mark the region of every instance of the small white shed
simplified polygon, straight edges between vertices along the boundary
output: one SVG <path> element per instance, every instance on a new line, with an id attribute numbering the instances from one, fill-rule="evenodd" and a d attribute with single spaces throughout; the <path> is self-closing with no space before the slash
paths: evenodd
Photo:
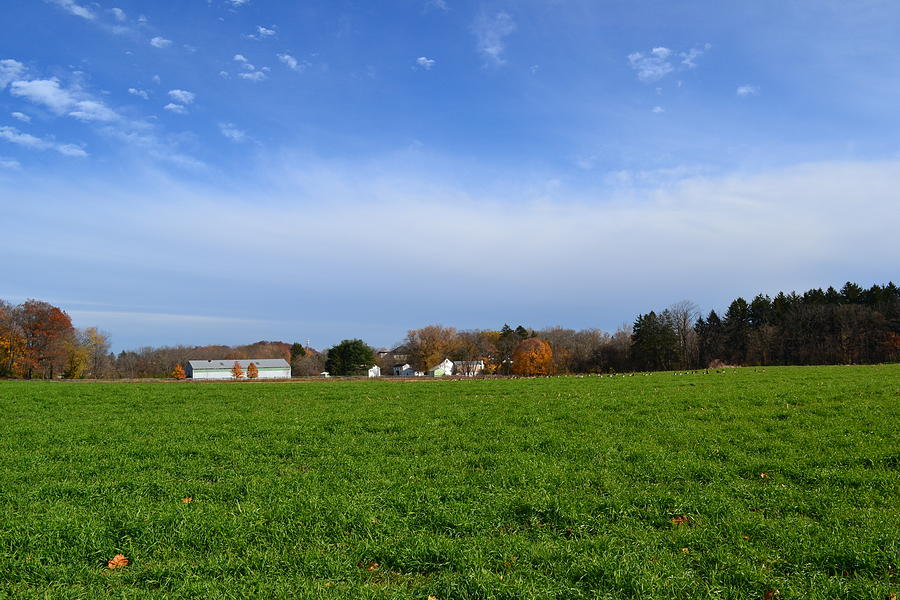
<path id="1" fill-rule="evenodd" d="M 381 370 L 379 366 L 375 365 L 368 369 L 368 377 L 371 378 L 380 377 L 381 375 Z"/>

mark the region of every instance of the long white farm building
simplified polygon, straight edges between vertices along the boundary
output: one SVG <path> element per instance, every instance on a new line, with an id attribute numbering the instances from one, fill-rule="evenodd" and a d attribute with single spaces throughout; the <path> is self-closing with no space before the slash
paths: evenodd
<path id="1" fill-rule="evenodd" d="M 233 379 L 232 369 L 236 361 L 239 364 L 246 378 L 247 370 L 251 363 L 256 364 L 259 379 L 291 378 L 291 367 L 285 359 L 253 359 L 229 360 L 189 360 L 185 371 L 186 377 L 193 379 Z"/>

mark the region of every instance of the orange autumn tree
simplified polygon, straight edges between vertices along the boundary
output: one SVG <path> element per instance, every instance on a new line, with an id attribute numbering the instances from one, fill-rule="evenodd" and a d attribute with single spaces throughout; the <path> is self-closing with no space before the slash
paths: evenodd
<path id="1" fill-rule="evenodd" d="M 186 374 L 184 368 L 180 364 L 176 364 L 175 368 L 174 368 L 172 373 L 172 377 L 177 380 L 182 380 L 186 378 Z"/>
<path id="2" fill-rule="evenodd" d="M 258 378 L 259 373 L 257 365 L 251 361 L 247 369 L 247 379 L 253 379 Z"/>
<path id="3" fill-rule="evenodd" d="M 516 347 L 512 355 L 512 372 L 518 375 L 549 375 L 553 373 L 553 353 L 549 344 L 544 340 L 537 338 L 529 338 L 520 342 Z"/>
<path id="4" fill-rule="evenodd" d="M 233 378 L 238 379 L 242 378 L 244 376 L 244 372 L 240 365 L 239 361 L 235 361 L 231 370 Z"/>
<path id="5" fill-rule="evenodd" d="M 21 305 L 20 324 L 23 336 L 23 365 L 25 377 L 30 379 L 36 375 L 45 378 L 53 378 L 55 374 L 61 374 L 65 368 L 67 356 L 67 343 L 73 339 L 74 329 L 69 315 L 57 307 L 42 301 L 28 300 Z"/>

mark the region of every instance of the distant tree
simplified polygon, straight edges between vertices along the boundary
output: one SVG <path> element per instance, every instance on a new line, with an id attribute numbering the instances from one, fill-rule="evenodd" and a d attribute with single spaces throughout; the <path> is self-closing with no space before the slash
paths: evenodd
<path id="1" fill-rule="evenodd" d="M 236 360 L 233 365 L 232 370 L 231 368 L 232 377 L 236 379 L 240 379 L 244 377 L 244 372 L 239 362 Z"/>
<path id="2" fill-rule="evenodd" d="M 529 338 L 521 341 L 514 350 L 512 356 L 512 372 L 519 375 L 549 375 L 553 373 L 553 351 L 547 342 L 538 338 Z"/>
<path id="3" fill-rule="evenodd" d="M 67 345 L 74 333 L 71 320 L 65 312 L 49 303 L 35 300 L 28 300 L 20 307 L 20 325 L 24 337 L 23 359 L 25 376 L 30 379 L 36 374 L 46 378 L 52 378 L 54 374 L 64 371 L 67 358 Z"/>
<path id="4" fill-rule="evenodd" d="M 309 348 L 307 354 L 303 357 L 297 360 L 292 366 L 292 375 L 299 376 L 312 376 L 317 375 L 323 371 L 325 367 L 323 355 Z"/>
<path id="5" fill-rule="evenodd" d="M 438 325 L 430 325 L 425 327 L 408 331 L 405 343 L 410 355 L 409 362 L 414 369 L 422 371 L 429 369 L 444 359 L 456 353 L 459 345 L 456 328 L 450 327 L 445 327 Z"/>
<path id="6" fill-rule="evenodd" d="M 291 345 L 290 350 L 290 361 L 293 365 L 298 359 L 303 358 L 307 354 L 306 350 L 302 344 L 296 342 Z"/>
<path id="7" fill-rule="evenodd" d="M 375 363 L 374 350 L 360 339 L 344 340 L 327 351 L 327 358 L 324 369 L 332 375 L 340 376 L 363 375 Z"/>
<path id="8" fill-rule="evenodd" d="M 0 377 L 11 377 L 19 374 L 21 370 L 25 344 L 24 334 L 21 327 L 21 309 L 0 299 Z"/>
<path id="9" fill-rule="evenodd" d="M 91 357 L 89 343 L 85 332 L 76 330 L 69 340 L 65 341 L 66 353 L 66 366 L 63 374 L 65 378 L 72 379 L 80 379 L 85 378 L 89 365 Z"/>
<path id="10" fill-rule="evenodd" d="M 253 361 L 248 366 L 246 375 L 248 379 L 254 379 L 258 378 L 259 373 L 257 365 Z"/>
<path id="11" fill-rule="evenodd" d="M 652 311 L 645 315 L 639 315 L 634 323 L 632 337 L 633 343 L 632 352 L 636 367 L 648 370 L 668 370 L 672 368 L 678 355 L 678 338 L 669 314 L 666 310 L 661 316 Z"/>
<path id="12" fill-rule="evenodd" d="M 186 378 L 186 374 L 184 369 L 180 364 L 176 364 L 172 372 L 172 377 L 177 380 L 182 380 Z"/>
<path id="13" fill-rule="evenodd" d="M 726 355 L 729 362 L 740 365 L 746 361 L 749 342 L 749 336 L 751 329 L 751 314 L 749 305 L 743 298 L 739 297 L 732 302 L 725 314 L 723 324 L 726 340 Z"/>
<path id="14" fill-rule="evenodd" d="M 676 334 L 678 342 L 678 360 L 681 368 L 692 368 L 696 366 L 699 360 L 697 338 L 693 325 L 700 315 L 697 305 L 688 300 L 682 300 L 672 305 L 667 309 L 671 324 Z"/>

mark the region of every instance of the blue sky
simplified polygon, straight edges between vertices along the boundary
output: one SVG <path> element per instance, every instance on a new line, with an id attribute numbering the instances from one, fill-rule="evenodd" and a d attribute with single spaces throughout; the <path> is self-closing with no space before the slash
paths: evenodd
<path id="1" fill-rule="evenodd" d="M 260 339 L 307 340 L 321 348 L 351 336 L 385 347 L 403 339 L 406 329 L 434 323 L 466 328 L 496 328 L 504 323 L 613 329 L 643 312 L 686 299 L 717 310 L 734 297 L 858 281 L 864 285 L 897 280 L 900 99 L 900 6 L 889 0 L 713 2 L 532 0 L 485 2 L 406 0 L 390 2 L 231 0 L 131 1 L 35 0 L 4 5 L 0 53 L 0 206 L 2 214 L 0 297 L 16 302 L 32 297 L 60 304 L 80 326 L 97 325 L 111 333 L 115 349 L 167 344 L 244 343 Z"/>

